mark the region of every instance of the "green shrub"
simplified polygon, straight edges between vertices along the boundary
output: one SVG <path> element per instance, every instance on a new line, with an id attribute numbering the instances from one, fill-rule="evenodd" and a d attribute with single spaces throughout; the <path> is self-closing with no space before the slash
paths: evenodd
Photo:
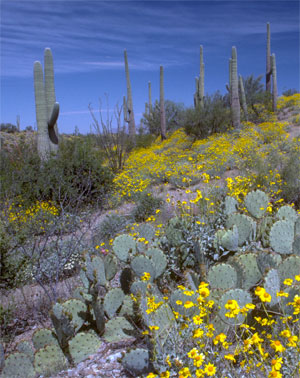
<path id="1" fill-rule="evenodd" d="M 95 246 L 104 243 L 102 242 L 107 243 L 110 239 L 114 238 L 117 234 L 125 230 L 128 222 L 126 218 L 126 217 L 116 214 L 110 214 L 105 217 L 105 218 L 101 223 L 98 228 L 93 237 L 93 243 Z"/>
<path id="2" fill-rule="evenodd" d="M 23 142 L 10 151 L 6 150 L 1 151 L 2 164 L 0 168 L 0 178 L 2 182 L 1 199 L 21 199 L 23 204 L 31 205 L 37 201 L 51 201 L 65 209 L 71 209 L 78 206 L 96 203 L 102 207 L 110 190 L 112 182 L 112 175 L 110 170 L 106 167 L 104 167 L 102 154 L 98 150 L 94 149 L 89 141 L 82 138 L 75 138 L 61 141 L 58 155 L 41 164 L 37 151 L 35 146 L 27 145 Z"/>
<path id="3" fill-rule="evenodd" d="M 186 133 L 193 136 L 197 139 L 203 139 L 214 133 L 219 133 L 227 131 L 231 126 L 231 122 L 230 109 L 226 106 L 226 102 L 223 96 L 217 91 L 213 96 L 204 96 L 204 108 L 191 108 L 187 109 L 185 113 L 184 126 Z"/>
<path id="4" fill-rule="evenodd" d="M 132 215 L 136 222 L 142 222 L 144 221 L 152 215 L 154 215 L 157 209 L 161 207 L 163 202 L 160 198 L 154 197 L 151 193 L 145 192 L 143 192 L 136 197 L 136 206 L 134 210 L 133 211 Z"/>

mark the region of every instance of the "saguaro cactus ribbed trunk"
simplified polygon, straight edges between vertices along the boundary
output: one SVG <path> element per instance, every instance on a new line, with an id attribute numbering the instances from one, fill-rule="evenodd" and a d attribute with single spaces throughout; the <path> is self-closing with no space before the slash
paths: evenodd
<path id="1" fill-rule="evenodd" d="M 135 139 L 136 131 L 134 115 L 133 106 L 132 95 L 130 78 L 129 73 L 128 63 L 127 52 L 128 51 L 124 50 L 125 70 L 126 75 L 127 91 L 127 105 L 128 119 L 126 116 L 126 119 L 128 123 L 129 135 L 130 138 L 134 143 Z"/>
<path id="2" fill-rule="evenodd" d="M 266 91 L 270 93 L 271 93 L 271 73 L 272 69 L 271 64 L 271 52 L 270 33 L 270 23 L 267 23 L 267 37 L 266 56 Z"/>
<path id="3" fill-rule="evenodd" d="M 194 95 L 194 104 L 195 108 L 199 107 L 203 108 L 204 106 L 204 72 L 203 53 L 203 47 L 201 44 L 200 49 L 200 73 L 199 78 L 197 77 L 195 78 L 196 90 L 195 94 Z"/>
<path id="4" fill-rule="evenodd" d="M 245 93 L 244 88 L 243 80 L 241 75 L 239 75 L 239 85 L 241 96 L 241 100 L 243 111 L 246 121 L 248 121 L 248 117 L 247 106 Z"/>
<path id="5" fill-rule="evenodd" d="M 54 84 L 54 75 L 52 54 L 50 48 L 46 48 L 44 52 L 44 63 L 45 75 L 43 75 L 43 69 L 41 63 L 38 61 L 34 62 L 34 80 L 35 100 L 36 114 L 38 133 L 38 137 L 37 141 L 38 151 L 41 160 L 45 160 L 49 157 L 51 152 L 56 153 L 58 148 L 58 132 L 56 123 L 59 113 L 59 104 L 56 102 Z"/>
<path id="6" fill-rule="evenodd" d="M 240 125 L 240 105 L 238 87 L 237 63 L 237 56 L 236 47 L 232 46 L 231 77 L 231 107 L 232 121 L 234 128 L 238 128 Z"/>
<path id="7" fill-rule="evenodd" d="M 164 96 L 164 81 L 163 66 L 160 66 L 160 115 L 161 133 L 161 138 L 162 140 L 166 139 L 166 119 L 165 115 Z"/>
<path id="8" fill-rule="evenodd" d="M 276 63 L 275 54 L 273 53 L 271 57 L 271 61 L 272 79 L 272 104 L 273 112 L 276 112 L 277 106 L 277 74 Z"/>

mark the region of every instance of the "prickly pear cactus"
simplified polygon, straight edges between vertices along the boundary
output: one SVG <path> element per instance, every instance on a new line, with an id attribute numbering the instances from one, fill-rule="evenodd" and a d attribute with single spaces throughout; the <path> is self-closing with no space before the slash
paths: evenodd
<path id="1" fill-rule="evenodd" d="M 152 262 L 148 257 L 144 256 L 136 256 L 131 262 L 131 267 L 134 272 L 137 276 L 139 279 L 143 276 L 145 272 L 150 274 L 150 281 L 154 281 L 153 280 L 156 276 L 156 271 L 154 266 Z"/>
<path id="2" fill-rule="evenodd" d="M 293 240 L 292 250 L 293 254 L 300 256 L 300 235 L 295 235 L 294 242 Z"/>
<path id="3" fill-rule="evenodd" d="M 220 241 L 220 245 L 227 250 L 232 251 L 236 251 L 238 250 L 239 236 L 238 227 L 235 225 L 233 225 L 232 230 L 229 230 L 227 231 L 221 236 Z"/>
<path id="4" fill-rule="evenodd" d="M 125 295 L 126 294 L 130 294 L 131 290 L 131 286 L 133 282 L 134 278 L 134 274 L 131 268 L 125 267 L 122 271 L 119 278 L 121 287 Z"/>
<path id="5" fill-rule="evenodd" d="M 126 353 L 124 357 L 122 359 L 122 364 L 125 369 L 126 370 L 131 374 L 136 377 L 146 373 L 150 372 L 150 360 L 149 351 L 145 349 L 137 348 L 137 349 L 130 350 L 132 351 Z"/>
<path id="6" fill-rule="evenodd" d="M 104 262 L 105 274 L 106 278 L 108 281 L 112 280 L 115 276 L 118 270 L 116 258 L 111 254 L 109 254 L 104 257 Z"/>
<path id="7" fill-rule="evenodd" d="M 46 345 L 55 344 L 53 345 L 58 345 L 58 341 L 54 335 L 54 332 L 50 329 L 45 328 L 41 329 L 37 329 L 34 333 L 32 337 L 32 341 L 35 349 L 38 350 L 45 347 Z"/>
<path id="8" fill-rule="evenodd" d="M 4 363 L 4 367 L 2 371 L 1 378 L 35 378 L 36 374 L 32 363 L 30 357 L 23 353 L 16 352 L 16 353 L 11 354 L 6 358 Z"/>
<path id="9" fill-rule="evenodd" d="M 258 226 L 258 240 L 260 240 L 264 248 L 269 247 L 269 238 L 271 229 L 274 223 L 274 218 L 270 216 L 265 216 L 261 221 L 259 225 Z"/>
<path id="10" fill-rule="evenodd" d="M 106 294 L 104 298 L 104 310 L 106 314 L 110 319 L 115 315 L 117 311 L 122 305 L 125 295 L 122 290 L 123 289 L 118 288 L 114 288 L 109 291 Z"/>
<path id="11" fill-rule="evenodd" d="M 119 313 L 119 316 L 121 316 L 133 318 L 136 316 L 135 302 L 133 300 L 130 295 L 126 295 L 124 298 L 122 306 Z"/>
<path id="12" fill-rule="evenodd" d="M 277 269 L 279 274 L 281 285 L 285 279 L 287 278 L 294 279 L 295 275 L 299 275 L 300 269 L 300 256 L 292 255 L 283 260 Z"/>
<path id="13" fill-rule="evenodd" d="M 81 301 L 77 299 L 71 299 L 62 303 L 62 305 L 65 311 L 65 313 L 70 314 L 71 321 L 75 331 L 76 332 L 81 328 L 84 323 L 87 311 L 87 307 L 86 304 Z"/>
<path id="14" fill-rule="evenodd" d="M 258 254 L 256 258 L 257 262 L 257 265 L 262 275 L 264 275 L 267 270 L 272 269 L 276 269 L 279 265 L 281 263 L 282 259 L 280 255 L 275 253 L 271 253 L 267 251 L 263 251 Z"/>
<path id="15" fill-rule="evenodd" d="M 164 272 L 167 266 L 167 259 L 163 251 L 158 248 L 151 248 L 147 250 L 146 249 L 145 253 L 148 258 L 150 258 L 150 260 L 153 264 L 155 269 L 155 274 L 154 279 L 156 279 L 161 276 Z"/>
<path id="16" fill-rule="evenodd" d="M 294 233 L 294 223 L 290 221 L 284 220 L 280 220 L 275 222 L 271 229 L 270 234 L 270 245 L 272 249 L 276 252 L 283 254 L 291 254 L 293 249 Z"/>
<path id="17" fill-rule="evenodd" d="M 283 206 L 277 211 L 276 216 L 279 220 L 286 220 L 295 223 L 298 217 L 298 216 L 297 212 L 290 206 L 286 205 L 284 206 Z"/>
<path id="18" fill-rule="evenodd" d="M 93 332 L 80 332 L 73 338 L 69 342 L 69 351 L 71 356 L 74 363 L 77 364 L 84 360 L 91 355 L 96 353 L 100 347 L 102 343 L 99 337 Z"/>
<path id="19" fill-rule="evenodd" d="M 25 340 L 22 340 L 17 344 L 17 348 L 18 352 L 26 354 L 30 359 L 33 364 L 34 360 L 34 350 L 31 343 Z M 59 344 L 57 343 L 56 343 L 57 345 Z"/>
<path id="20" fill-rule="evenodd" d="M 270 269 L 265 276 L 263 286 L 267 293 L 271 294 L 271 302 L 267 305 L 272 306 L 273 306 L 279 303 L 281 298 L 277 297 L 277 292 L 279 292 L 280 290 L 280 280 L 277 269 Z"/>
<path id="21" fill-rule="evenodd" d="M 231 214 L 236 212 L 238 207 L 238 203 L 236 199 L 233 197 L 227 196 L 225 197 L 224 206 L 224 212 L 227 216 Z"/>
<path id="22" fill-rule="evenodd" d="M 237 287 L 238 281 L 237 273 L 234 267 L 228 264 L 224 263 L 220 263 L 215 265 L 210 268 L 207 275 L 207 279 L 212 290 L 213 289 L 217 289 L 226 290 L 230 289 L 235 288 Z"/>
<path id="23" fill-rule="evenodd" d="M 103 259 L 99 256 L 94 256 L 90 257 L 87 253 L 87 255 L 85 255 L 85 272 L 86 276 L 91 283 L 96 283 L 100 285 L 105 286 L 107 282 L 106 280 L 105 269 L 105 265 Z"/>
<path id="24" fill-rule="evenodd" d="M 252 299 L 250 294 L 246 291 L 241 289 L 231 289 L 222 295 L 218 304 L 220 305 L 220 309 L 218 313 L 218 315 L 221 319 L 223 321 L 232 325 L 238 324 L 242 324 L 244 320 L 244 316 L 242 314 L 238 314 L 236 318 L 232 318 L 225 316 L 225 312 L 226 313 L 230 311 L 225 308 L 226 303 L 230 300 L 234 300 L 237 301 L 238 305 L 240 308 L 244 307 L 247 303 L 252 303 Z"/>
<path id="25" fill-rule="evenodd" d="M 186 304 L 191 303 L 197 303 L 197 294 L 195 293 L 191 295 L 186 295 L 182 290 L 178 289 L 174 291 L 173 291 L 169 299 L 169 302 L 173 310 L 184 316 L 186 316 L 190 317 L 196 314 L 197 310 L 196 306 L 189 307 L 185 307 Z"/>
<path id="26" fill-rule="evenodd" d="M 63 353 L 61 349 L 56 345 L 48 345 L 43 348 L 38 350 L 35 354 L 34 361 L 34 367 L 37 373 L 41 374 L 44 376 L 50 376 L 55 374 L 62 370 L 65 370 L 68 366 L 66 358 Z"/>
<path id="27" fill-rule="evenodd" d="M 247 290 L 249 289 L 257 283 L 261 278 L 261 274 L 257 264 L 257 256 L 255 253 L 248 252 L 238 255 L 240 256 L 236 256 L 236 258 L 244 267 L 244 276 L 242 282 L 242 288 Z"/>
<path id="28" fill-rule="evenodd" d="M 235 213 L 229 215 L 227 220 L 226 223 L 226 227 L 229 228 L 233 227 L 234 225 L 237 227 L 238 231 L 238 245 L 241 246 L 247 241 L 250 241 L 254 239 L 254 235 L 256 227 L 256 223 L 248 216 L 243 214 Z"/>
<path id="29" fill-rule="evenodd" d="M 135 254 L 136 250 L 136 243 L 133 237 L 129 235 L 125 234 L 124 234 L 115 238 L 113 244 L 113 250 L 115 254 L 121 261 L 126 262 L 127 262 L 129 255 L 129 253 Z"/>
<path id="30" fill-rule="evenodd" d="M 103 337 L 106 342 L 118 342 L 127 340 L 132 339 L 132 338 L 134 334 L 134 327 L 123 317 L 116 317 L 114 318 L 109 320 L 106 324 L 105 331 Z"/>
<path id="31" fill-rule="evenodd" d="M 250 214 L 256 218 L 261 218 L 265 215 L 269 201 L 267 194 L 259 190 L 255 190 L 248 193 L 245 198 L 244 202 L 247 209 Z"/>

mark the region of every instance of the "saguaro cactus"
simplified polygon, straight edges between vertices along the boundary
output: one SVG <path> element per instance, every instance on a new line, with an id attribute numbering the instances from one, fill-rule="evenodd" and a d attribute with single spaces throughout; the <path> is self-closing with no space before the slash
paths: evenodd
<path id="1" fill-rule="evenodd" d="M 160 66 L 160 111 L 161 137 L 162 140 L 166 139 L 166 119 L 165 115 L 164 96 L 164 83 L 163 66 Z"/>
<path id="2" fill-rule="evenodd" d="M 273 112 L 275 112 L 277 108 L 277 76 L 276 63 L 275 54 L 273 53 L 271 57 L 271 62 L 272 80 L 272 102 Z"/>
<path id="3" fill-rule="evenodd" d="M 241 75 L 239 75 L 239 85 L 241 96 L 241 100 L 243 111 L 246 121 L 248 121 L 248 117 L 247 106 L 245 93 L 244 88 L 243 80 Z"/>
<path id="4" fill-rule="evenodd" d="M 128 117 L 125 118 L 128 123 L 129 135 L 130 139 L 133 141 L 135 140 L 136 130 L 134 115 L 132 97 L 131 85 L 129 73 L 128 62 L 127 53 L 126 48 L 124 51 L 125 69 L 127 88 L 127 109 Z"/>
<path id="5" fill-rule="evenodd" d="M 231 107 L 232 121 L 234 128 L 238 128 L 240 125 L 240 105 L 238 87 L 237 63 L 237 56 L 236 47 L 232 46 L 231 71 L 231 84 L 230 88 L 231 92 Z"/>
<path id="6" fill-rule="evenodd" d="M 271 64 L 271 53 L 270 34 L 270 23 L 267 23 L 267 39 L 266 58 L 266 91 L 270 93 L 271 93 L 271 69 L 272 71 Z"/>
<path id="7" fill-rule="evenodd" d="M 53 56 L 50 48 L 46 48 L 44 52 L 44 65 L 45 73 L 43 76 L 43 69 L 41 63 L 38 61 L 34 62 L 34 80 L 35 100 L 36 114 L 38 133 L 38 137 L 37 141 L 38 151 L 41 160 L 45 160 L 49 157 L 51 152 L 56 153 L 58 148 L 58 132 L 56 123 L 59 113 L 59 103 L 56 102 L 54 84 Z"/>
<path id="8" fill-rule="evenodd" d="M 204 104 L 204 72 L 203 53 L 203 47 L 201 44 L 200 49 L 200 76 L 195 78 L 196 90 L 195 94 L 194 95 L 194 104 L 195 108 L 198 107 L 199 107 L 203 108 Z"/>

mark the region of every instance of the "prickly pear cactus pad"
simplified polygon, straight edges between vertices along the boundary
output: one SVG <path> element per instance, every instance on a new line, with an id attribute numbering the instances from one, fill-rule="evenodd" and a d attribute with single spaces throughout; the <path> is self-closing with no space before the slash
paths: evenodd
<path id="1" fill-rule="evenodd" d="M 284 206 L 283 206 L 277 211 L 276 216 L 279 220 L 286 220 L 295 223 L 298 217 L 298 216 L 297 212 L 290 206 L 286 205 Z"/>
<path id="2" fill-rule="evenodd" d="M 243 264 L 244 268 L 244 278 L 242 284 L 242 288 L 245 289 L 249 289 L 257 283 L 261 278 L 261 273 L 258 267 L 257 262 L 257 255 L 254 253 L 249 252 L 247 253 L 241 254 L 238 256 L 236 256 L 236 259 Z"/>
<path id="3" fill-rule="evenodd" d="M 149 351 L 145 349 L 141 349 L 140 348 L 132 350 L 130 352 L 126 353 L 122 360 L 122 364 L 125 369 L 131 374 L 134 376 L 140 376 L 141 374 L 145 374 L 149 372 L 150 370 L 150 360 Z"/>
<path id="4" fill-rule="evenodd" d="M 219 289 L 226 290 L 231 289 L 237 287 L 238 277 L 237 278 L 237 273 L 234 267 L 228 264 L 222 263 L 221 264 L 217 264 L 211 267 L 208 272 L 207 277 L 207 279 L 212 290 L 213 289 Z"/>
<path id="5" fill-rule="evenodd" d="M 266 212 L 268 206 L 269 200 L 268 196 L 263 192 L 259 190 L 255 190 L 248 193 L 245 198 L 244 202 L 247 209 L 250 214 L 256 218 L 260 218 L 264 216 Z"/>
<path id="6" fill-rule="evenodd" d="M 87 264 L 87 272 L 88 278 L 92 281 L 96 280 L 97 283 L 103 286 L 105 286 L 106 282 L 105 267 L 103 259 L 99 256 L 92 256 L 91 260 L 91 264 Z"/>
<path id="7" fill-rule="evenodd" d="M 143 276 L 145 272 L 150 274 L 150 281 L 154 281 L 153 280 L 156 276 L 156 271 L 154 266 L 151 260 L 145 256 L 136 256 L 131 262 L 131 267 L 134 272 L 137 276 L 139 279 Z"/>
<path id="8" fill-rule="evenodd" d="M 119 316 L 128 316 L 132 318 L 136 315 L 135 309 L 134 302 L 130 295 L 126 295 L 124 298 L 124 300 L 121 308 L 119 314 Z"/>
<path id="9" fill-rule="evenodd" d="M 34 378 L 36 375 L 34 368 L 29 356 L 23 353 L 15 352 L 17 353 L 10 354 L 5 360 L 4 367 L 2 371 L 1 378 Z"/>
<path id="10" fill-rule="evenodd" d="M 130 252 L 135 255 L 136 249 L 136 243 L 133 237 L 129 235 L 125 234 L 124 234 L 115 238 L 113 244 L 113 250 L 115 254 L 121 261 L 125 262 L 128 260 L 129 254 Z"/>
<path id="11" fill-rule="evenodd" d="M 286 278 L 294 279 L 295 276 L 300 274 L 300 256 L 293 255 L 284 259 L 278 267 L 278 271 L 282 287 L 284 287 L 283 282 Z"/>
<path id="12" fill-rule="evenodd" d="M 254 228 L 254 223 L 255 223 L 249 216 L 242 214 L 236 213 L 232 213 L 234 214 L 230 214 L 226 222 L 226 226 L 227 228 L 231 228 L 235 225 L 237 227 L 238 231 L 238 246 L 242 246 L 246 241 L 251 240 L 253 234 Z"/>
<path id="13" fill-rule="evenodd" d="M 218 314 L 221 319 L 222 320 L 226 323 L 228 323 L 232 325 L 239 324 L 243 324 L 241 323 L 245 320 L 243 315 L 239 313 L 236 317 L 228 317 L 224 314 L 230 312 L 230 310 L 225 308 L 225 306 L 229 300 L 233 300 L 237 302 L 239 307 L 239 308 L 243 308 L 246 304 L 251 303 L 252 303 L 252 299 L 250 294 L 246 291 L 241 289 L 232 289 L 227 291 L 227 292 L 223 294 L 219 302 L 220 309 Z"/>
<path id="14" fill-rule="evenodd" d="M 93 332 L 79 332 L 75 337 L 70 340 L 69 345 L 69 351 L 73 361 L 77 364 L 84 360 L 89 356 L 96 353 L 100 347 L 102 343 L 99 337 Z"/>
<path id="15" fill-rule="evenodd" d="M 66 358 L 61 350 L 58 346 L 54 345 L 47 345 L 46 347 L 39 350 L 35 353 L 34 364 L 35 369 L 37 373 L 41 374 L 44 376 L 50 376 L 62 370 L 66 369 L 68 365 Z"/>
<path id="16" fill-rule="evenodd" d="M 294 238 L 294 223 L 286 220 L 281 220 L 276 222 L 275 222 L 271 229 L 270 234 L 270 245 L 272 249 L 276 252 L 283 254 L 292 254 L 292 249 Z"/>
<path id="17" fill-rule="evenodd" d="M 280 290 L 280 280 L 277 269 L 270 269 L 264 278 L 264 282 L 263 286 L 267 293 L 271 294 L 271 301 L 268 305 L 273 306 L 280 302 L 280 298 L 276 296 L 278 295 L 277 294 Z"/>
<path id="18" fill-rule="evenodd" d="M 105 331 L 103 337 L 105 341 L 110 342 L 115 342 L 124 341 L 130 339 L 132 339 L 134 332 L 134 327 L 123 317 L 116 317 L 114 318 L 109 320 L 106 324 Z"/>
<path id="19" fill-rule="evenodd" d="M 109 254 L 104 257 L 104 262 L 105 274 L 106 278 L 108 281 L 112 280 L 115 276 L 118 270 L 116 258 L 111 254 Z"/>
<path id="20" fill-rule="evenodd" d="M 37 329 L 34 333 L 32 337 L 32 341 L 35 349 L 38 350 L 45 347 L 47 345 L 51 344 L 58 345 L 58 342 L 53 333 L 51 329 L 44 328 L 42 329 Z"/>
<path id="21" fill-rule="evenodd" d="M 236 199 L 234 197 L 226 196 L 225 198 L 224 205 L 225 209 L 224 210 L 225 215 L 227 215 L 227 216 L 237 211 L 238 203 Z"/>
<path id="22" fill-rule="evenodd" d="M 259 253 L 256 258 L 257 262 L 257 265 L 262 275 L 264 275 L 267 270 L 274 268 L 276 269 L 278 267 L 282 260 L 282 258 L 279 254 L 267 252 L 268 251 L 264 251 L 260 253 Z"/>
<path id="23" fill-rule="evenodd" d="M 104 308 L 106 315 L 110 318 L 111 318 L 115 315 L 117 311 L 121 306 L 123 302 L 125 295 L 122 290 L 123 289 L 118 288 L 114 288 L 112 289 L 106 293 L 104 300 Z"/>
<path id="24" fill-rule="evenodd" d="M 197 300 L 198 296 L 196 293 L 189 295 L 185 294 L 183 290 L 179 289 L 176 289 L 171 295 L 169 299 L 169 302 L 173 310 L 184 316 L 186 316 L 190 317 L 196 314 L 199 309 L 197 309 L 197 306 L 193 306 L 189 307 L 189 305 L 196 304 L 197 304 Z"/>
<path id="25" fill-rule="evenodd" d="M 81 328 L 85 320 L 85 316 L 87 312 L 87 306 L 81 301 L 77 299 L 70 299 L 63 303 L 62 305 L 65 310 L 68 314 L 71 314 L 71 321 L 76 333 L 80 328 Z"/>
<path id="26" fill-rule="evenodd" d="M 158 248 L 151 248 L 145 251 L 146 256 L 149 257 L 155 268 L 155 275 L 154 279 L 155 279 L 161 276 L 165 270 L 167 266 L 167 259 L 163 251 Z"/>
<path id="27" fill-rule="evenodd" d="M 26 354 L 30 359 L 33 364 L 34 361 L 34 350 L 32 346 L 32 344 L 25 340 L 21 340 L 17 345 L 17 348 L 18 352 Z"/>
<path id="28" fill-rule="evenodd" d="M 285 287 L 284 292 L 288 293 L 288 297 L 280 297 L 281 301 L 281 306 L 284 314 L 291 315 L 289 316 L 293 315 L 294 310 L 295 310 L 293 306 L 287 304 L 293 302 L 294 298 L 296 295 L 300 296 L 300 287 L 296 287 L 291 286 L 293 287 Z M 294 315 L 295 318 L 297 318 L 300 316 L 298 315 Z"/>
<path id="29" fill-rule="evenodd" d="M 298 216 L 295 222 L 295 226 L 294 229 L 295 235 L 300 235 L 300 216 Z"/>
<path id="30" fill-rule="evenodd" d="M 238 229 L 236 225 L 233 225 L 233 226 L 232 230 L 229 230 L 227 231 L 221 236 L 220 241 L 221 246 L 226 249 L 230 251 L 238 251 L 239 235 Z"/>
<path id="31" fill-rule="evenodd" d="M 300 235 L 296 235 L 293 242 L 292 249 L 293 254 L 300 256 Z"/>

